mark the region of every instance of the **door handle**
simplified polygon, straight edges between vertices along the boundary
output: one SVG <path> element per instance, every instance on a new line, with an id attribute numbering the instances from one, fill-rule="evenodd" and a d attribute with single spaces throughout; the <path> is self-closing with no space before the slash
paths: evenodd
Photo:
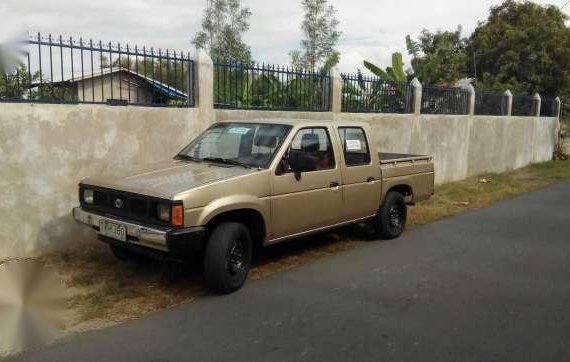
<path id="1" fill-rule="evenodd" d="M 337 182 L 331 182 L 329 186 L 331 187 L 329 188 L 334 188 L 339 187 L 339 183 Z"/>
<path id="2" fill-rule="evenodd" d="M 367 180 L 368 183 L 371 183 L 375 181 L 375 178 L 373 177 L 368 177 Z"/>

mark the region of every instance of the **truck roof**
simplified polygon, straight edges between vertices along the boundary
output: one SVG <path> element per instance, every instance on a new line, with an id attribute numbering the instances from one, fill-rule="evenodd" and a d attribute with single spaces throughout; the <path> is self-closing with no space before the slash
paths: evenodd
<path id="1" fill-rule="evenodd" d="M 299 119 L 274 118 L 270 119 L 258 118 L 260 119 L 239 120 L 231 119 L 220 121 L 215 122 L 218 123 L 254 123 L 275 124 L 295 126 L 304 124 L 311 125 L 331 125 L 331 124 L 340 126 L 341 125 L 349 125 L 359 127 L 367 126 L 368 124 L 364 122 L 346 121 L 335 121 L 328 119 L 319 120 Z"/>

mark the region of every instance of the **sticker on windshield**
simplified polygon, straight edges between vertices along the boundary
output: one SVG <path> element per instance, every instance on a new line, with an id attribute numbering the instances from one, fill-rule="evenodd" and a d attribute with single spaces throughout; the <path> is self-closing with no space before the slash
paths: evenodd
<path id="1" fill-rule="evenodd" d="M 237 134 L 244 135 L 248 133 L 250 129 L 245 127 L 234 127 L 229 129 L 228 133 L 233 134 Z"/>
<path id="2" fill-rule="evenodd" d="M 362 149 L 360 140 L 346 140 L 346 150 L 349 151 L 359 151 Z"/>

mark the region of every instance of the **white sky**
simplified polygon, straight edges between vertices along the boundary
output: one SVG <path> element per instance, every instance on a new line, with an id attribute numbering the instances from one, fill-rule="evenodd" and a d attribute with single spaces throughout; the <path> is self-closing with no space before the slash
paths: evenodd
<path id="1" fill-rule="evenodd" d="M 2 19 L 0 26 L 0 38 L 6 37 L 17 29 L 21 31 L 38 32 L 108 41 L 167 48 L 186 51 L 191 48 L 190 40 L 199 28 L 206 0 L 42 0 L 0 0 L 0 12 Z M 416 37 L 423 28 L 451 30 L 461 24 L 466 35 L 472 32 L 478 22 L 486 19 L 490 6 L 500 4 L 502 0 L 410 0 L 397 2 L 393 0 L 330 0 L 337 10 L 343 34 L 338 45 L 341 55 L 340 71 L 353 73 L 357 67 L 362 68 L 362 61 L 366 59 L 382 66 L 389 65 L 391 53 L 398 50 L 406 55 L 405 40 L 406 33 Z M 280 1 L 270 0 L 242 0 L 253 12 L 251 19 L 251 29 L 244 38 L 251 45 L 254 58 L 260 61 L 282 64 L 288 63 L 288 52 L 292 49 L 298 47 L 301 36 L 300 25 L 303 14 L 299 0 Z M 553 3 L 561 6 L 562 0 L 535 0 L 542 4 Z M 564 10 L 569 13 L 570 5 Z"/>

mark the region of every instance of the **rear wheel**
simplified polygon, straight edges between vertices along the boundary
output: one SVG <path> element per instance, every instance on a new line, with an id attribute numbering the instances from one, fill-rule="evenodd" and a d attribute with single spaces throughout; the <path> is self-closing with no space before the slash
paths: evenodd
<path id="1" fill-rule="evenodd" d="M 219 293 L 228 294 L 240 289 L 244 284 L 250 269 L 252 256 L 252 242 L 250 234 L 248 230 L 243 224 L 231 222 L 224 222 L 217 225 L 210 236 L 206 247 L 204 259 L 204 277 L 206 285 L 212 290 Z"/>
<path id="2" fill-rule="evenodd" d="M 407 219 L 407 208 L 404 197 L 400 192 L 390 191 L 386 196 L 384 202 L 380 208 L 374 221 L 374 224 L 377 235 L 385 239 L 394 239 L 400 236 L 404 231 Z"/>

